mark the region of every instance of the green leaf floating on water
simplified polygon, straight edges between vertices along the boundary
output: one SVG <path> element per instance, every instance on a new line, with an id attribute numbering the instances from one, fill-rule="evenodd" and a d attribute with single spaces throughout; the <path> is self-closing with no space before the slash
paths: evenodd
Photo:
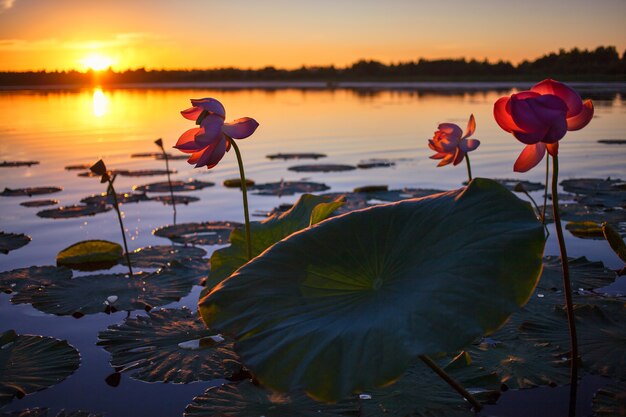
<path id="1" fill-rule="evenodd" d="M 335 210 L 344 203 L 339 199 L 333 200 L 329 198 L 310 194 L 303 194 L 290 210 L 283 213 L 274 215 L 262 222 L 251 222 L 252 252 L 253 256 L 257 256 L 275 243 L 296 232 L 327 218 Z M 221 281 L 229 276 L 236 270 L 247 262 L 245 233 L 243 228 L 235 228 L 230 235 L 230 246 L 214 251 L 211 257 L 211 269 L 206 287 L 210 289 Z"/>
<path id="2" fill-rule="evenodd" d="M 60 382 L 69 376 L 79 367 L 80 361 L 79 353 L 65 341 L 61 341 L 50 337 L 27 335 L 17 335 L 12 329 L 0 334 L 0 407 L 10 403 L 14 397 L 21 398 L 25 395 L 47 388 Z"/>
<path id="3" fill-rule="evenodd" d="M 148 382 L 162 382 L 185 383 L 229 377 L 242 369 L 237 356 L 232 349 L 232 341 L 224 338 L 207 328 L 197 314 L 185 308 L 152 310 L 147 317 L 139 316 L 127 319 L 123 324 L 110 326 L 106 331 L 100 332 L 98 345 L 102 346 L 112 354 L 111 365 L 116 368 L 121 368 L 120 372 L 129 371 L 133 378 Z"/>
<path id="4" fill-rule="evenodd" d="M 73 411 L 67 411 L 63 409 L 57 413 L 46 408 L 32 408 L 19 411 L 9 411 L 2 413 L 0 413 L 0 417 L 103 417 L 103 414 L 97 413 L 92 413 L 88 411 L 79 410 Z"/>
<path id="5" fill-rule="evenodd" d="M 118 263 L 123 253 L 122 247 L 116 243 L 104 240 L 86 240 L 74 244 L 64 249 L 57 254 L 56 261 L 58 266 L 65 266 L 76 270 L 87 271 L 92 271 L 100 269 L 107 269 Z"/>
<path id="6" fill-rule="evenodd" d="M 155 268 L 163 266 L 170 262 L 175 260 L 179 262 L 184 263 L 190 259 L 198 260 L 208 253 L 204 249 L 196 247 L 188 246 L 158 245 L 160 246 L 150 246 L 137 249 L 129 254 L 132 266 L 138 268 Z M 124 257 L 120 262 L 125 265 L 128 263 Z"/>
<path id="7" fill-rule="evenodd" d="M 234 273 L 200 301 L 200 312 L 208 326 L 234 336 L 237 341 L 236 350 L 263 385 L 282 392 L 301 389 L 318 399 L 333 401 L 352 393 L 387 384 L 397 379 L 419 355 L 458 351 L 479 336 L 495 332 L 530 296 L 541 273 L 544 233 L 529 204 L 522 201 L 496 182 L 485 179 L 475 179 L 465 188 L 424 198 L 377 206 L 332 218 L 284 239 Z"/>
<path id="8" fill-rule="evenodd" d="M 593 403 L 593 407 L 594 417 L 626 417 L 626 382 L 614 382 L 600 389 L 594 394 Z"/>

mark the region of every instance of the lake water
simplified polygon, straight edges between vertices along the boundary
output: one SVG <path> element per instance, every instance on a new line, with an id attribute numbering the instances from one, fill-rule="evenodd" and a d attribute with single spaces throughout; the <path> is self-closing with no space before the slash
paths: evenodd
<path id="1" fill-rule="evenodd" d="M 63 192 L 31 199 L 55 198 L 63 205 L 77 204 L 81 198 L 105 191 L 97 179 L 78 177 L 77 172 L 64 170 L 65 165 L 90 164 L 102 158 L 110 169 L 164 169 L 164 161 L 129 157 L 134 153 L 159 151 L 153 141 L 162 137 L 167 148 L 173 146 L 182 132 L 194 126 L 177 112 L 188 107 L 190 98 L 215 97 L 225 105 L 228 120 L 246 116 L 254 117 L 261 125 L 252 137 L 239 141 L 248 176 L 258 183 L 306 179 L 327 184 L 332 192 L 350 191 L 361 185 L 385 184 L 392 188 L 412 187 L 446 189 L 458 188 L 467 177 L 465 166 L 437 168 L 427 144 L 440 122 L 453 122 L 465 129 L 470 113 L 476 116 L 477 128 L 474 137 L 482 142 L 478 150 L 470 154 L 474 177 L 514 178 L 543 182 L 545 164 L 525 174 L 515 174 L 511 168 L 523 145 L 498 127 L 491 113 L 495 100 L 514 91 L 508 85 L 479 85 L 422 84 L 397 86 L 393 90 L 380 86 L 328 89 L 315 85 L 274 88 L 235 88 L 231 85 L 167 88 L 95 88 L 71 90 L 0 90 L 0 160 L 35 160 L 41 163 L 30 167 L 0 168 L 0 189 L 34 186 L 63 186 Z M 201 394 L 210 383 L 182 385 L 141 383 L 123 375 L 119 388 L 109 387 L 104 380 L 111 372 L 109 353 L 95 345 L 98 331 L 124 320 L 124 313 L 86 316 L 81 319 L 46 315 L 28 305 L 10 305 L 10 296 L 0 294 L 0 331 L 14 329 L 20 334 L 40 334 L 66 339 L 81 352 L 82 364 L 77 372 L 61 384 L 11 403 L 3 411 L 37 406 L 89 410 L 113 416 L 178 416 L 194 396 Z M 589 177 L 626 179 L 626 146 L 597 144 L 598 139 L 623 139 L 626 132 L 626 85 L 576 85 L 584 98 L 593 98 L 596 111 L 591 124 L 581 131 L 568 133 L 560 146 L 561 179 Z M 18 204 L 30 198 L 0 197 L 0 231 L 29 234 L 33 240 L 25 247 L 0 256 L 0 272 L 33 265 L 55 265 L 55 255 L 70 244 L 87 239 L 121 240 L 114 212 L 67 220 L 43 219 L 35 215 L 41 208 L 25 208 Z M 217 186 L 189 193 L 202 201 L 178 206 L 178 223 L 211 220 L 243 221 L 240 191 L 222 187 L 222 180 L 239 176 L 234 153 L 230 152 L 214 170 L 194 169 L 183 160 L 170 161 L 174 179 L 196 179 L 215 182 Z M 154 228 L 172 223 L 172 208 L 155 202 L 122 205 L 130 250 L 150 245 L 169 244 L 168 240 L 151 235 Z M 622 263 L 603 240 L 580 240 L 567 233 L 568 254 L 603 261 L 608 267 L 617 268 Z M 361 161 L 382 158 L 396 161 L 393 167 L 330 173 L 297 173 L 286 169 L 291 166 L 308 163 L 334 163 L 355 165 Z M 251 211 L 267 211 L 282 203 L 293 203 L 298 196 L 273 197 L 250 195 Z M 329 155 L 325 159 L 292 161 L 270 160 L 265 155 L 281 152 L 317 152 Z M 133 185 L 167 180 L 165 176 L 136 178 L 120 176 L 116 181 L 117 192 L 130 191 Z M 200 287 L 195 287 L 189 296 L 167 307 L 186 306 L 195 308 Z M 553 229 L 545 255 L 559 254 Z M 541 191 L 532 194 L 540 200 Z M 125 272 L 123 266 L 112 271 Z M 206 247 L 209 253 L 217 247 Z"/>

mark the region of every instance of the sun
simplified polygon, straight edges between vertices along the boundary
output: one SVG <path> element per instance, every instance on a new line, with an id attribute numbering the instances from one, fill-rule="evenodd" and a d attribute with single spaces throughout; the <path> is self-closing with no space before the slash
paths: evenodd
<path id="1" fill-rule="evenodd" d="M 91 53 L 81 60 L 81 62 L 86 69 L 91 69 L 95 71 L 101 71 L 105 70 L 110 67 L 114 64 L 114 60 L 110 57 L 97 53 Z"/>

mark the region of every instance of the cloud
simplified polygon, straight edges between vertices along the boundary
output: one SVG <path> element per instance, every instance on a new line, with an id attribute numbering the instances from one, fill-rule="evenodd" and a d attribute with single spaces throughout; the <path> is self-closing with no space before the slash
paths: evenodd
<path id="1" fill-rule="evenodd" d="M 0 0 L 0 13 L 1 13 L 13 7 L 14 4 L 16 0 Z"/>
<path id="2" fill-rule="evenodd" d="M 168 43 L 167 40 L 160 35 L 150 33 L 134 32 L 132 33 L 123 33 L 117 34 L 108 39 L 80 40 L 61 40 L 53 38 L 47 39 L 30 40 L 16 39 L 0 39 L 0 51 L 36 51 L 57 49 L 72 50 L 90 50 L 116 48 L 138 46 L 144 46 L 157 43 L 161 46 Z"/>

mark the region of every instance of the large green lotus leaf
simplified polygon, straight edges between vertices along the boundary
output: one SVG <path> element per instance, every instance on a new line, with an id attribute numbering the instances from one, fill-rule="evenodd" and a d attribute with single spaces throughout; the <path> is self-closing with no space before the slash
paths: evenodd
<path id="1" fill-rule="evenodd" d="M 579 350 L 583 367 L 592 373 L 623 379 L 626 379 L 626 305 L 621 301 L 592 297 L 587 297 L 588 304 L 574 304 Z M 567 357 L 570 348 L 569 335 L 566 314 L 562 306 L 555 306 L 551 314 L 536 315 L 524 323 L 520 330 L 524 333 L 524 337 L 534 341 L 547 343 L 560 348 L 561 356 Z M 579 297 L 574 303 L 582 301 Z"/>
<path id="2" fill-rule="evenodd" d="M 128 319 L 123 324 L 110 326 L 106 331 L 100 332 L 98 345 L 102 346 L 112 354 L 111 365 L 122 372 L 129 371 L 133 378 L 148 382 L 162 382 L 185 383 L 230 377 L 242 369 L 239 360 L 232 347 L 233 343 L 207 328 L 197 314 L 183 307 L 183 309 L 170 309 L 152 310 L 147 317 L 140 316 Z"/>
<path id="3" fill-rule="evenodd" d="M 209 388 L 205 393 L 193 399 L 192 403 L 185 408 L 184 417 L 322 417 L 337 417 L 360 416 L 356 403 L 350 401 L 346 403 L 342 402 L 330 405 L 316 402 L 302 394 L 285 395 L 269 391 L 259 387 L 248 381 L 244 381 L 237 384 L 228 384 Z"/>
<path id="4" fill-rule="evenodd" d="M 418 417 L 468 417 L 475 416 L 469 403 L 422 362 L 419 361 L 409 367 L 397 382 L 387 387 L 376 389 L 367 393 L 366 399 L 361 400 L 361 417 L 376 417 L 380 416 L 399 417 L 411 416 Z M 494 400 L 499 396 L 500 380 L 496 374 L 472 363 L 471 356 L 463 352 L 447 364 L 440 363 L 441 367 L 454 379 L 461 384 L 477 398 L 485 397 Z"/>
<path id="5" fill-rule="evenodd" d="M 122 247 L 117 243 L 104 240 L 86 240 L 74 244 L 64 249 L 57 254 L 56 261 L 58 266 L 65 266 L 74 269 L 84 271 L 92 271 L 102 269 L 108 269 L 117 264 L 123 253 Z"/>
<path id="6" fill-rule="evenodd" d="M 188 267 L 175 262 L 169 266 L 150 274 L 144 273 L 139 273 L 130 277 L 124 274 L 109 274 L 82 276 L 68 280 L 60 281 L 54 285 L 46 287 L 32 294 L 28 294 L 28 299 L 20 299 L 20 301 L 30 303 L 36 308 L 46 313 L 58 315 L 72 315 L 76 317 L 103 312 L 108 313 L 119 311 L 129 311 L 141 309 L 149 309 L 176 301 L 188 294 L 193 286 L 199 283 L 201 273 L 194 267 Z"/>
<path id="7" fill-rule="evenodd" d="M 137 249 L 129 254 L 132 266 L 138 268 L 155 268 L 163 266 L 172 261 L 184 262 L 190 259 L 199 259 L 208 253 L 204 249 L 190 246 L 176 246 L 163 245 L 159 246 L 150 246 Z M 121 261 L 122 264 L 127 265 L 125 256 Z"/>
<path id="8" fill-rule="evenodd" d="M 62 410 L 57 413 L 53 412 L 46 408 L 33 408 L 19 411 L 15 411 L 0 413 L 0 417 L 103 417 L 103 414 L 93 413 L 86 411 L 79 410 L 75 411 L 70 411 Z"/>
<path id="9" fill-rule="evenodd" d="M 595 394 L 593 400 L 593 407 L 594 417 L 626 417 L 626 382 L 614 382 L 598 390 Z"/>
<path id="10" fill-rule="evenodd" d="M 282 214 L 276 214 L 262 222 L 251 222 L 252 255 L 255 257 L 277 242 L 294 233 L 327 218 L 335 210 L 343 204 L 340 199 L 331 200 L 330 198 L 307 194 L 303 194 L 292 208 Z M 230 246 L 214 251 L 211 257 L 211 269 L 206 287 L 210 289 L 230 275 L 241 266 L 248 262 L 245 233 L 243 228 L 235 228 L 230 235 Z"/>
<path id="11" fill-rule="evenodd" d="M 236 348 L 244 363 L 265 386 L 284 392 L 299 388 L 320 399 L 335 400 L 354 392 L 386 384 L 398 378 L 419 355 L 458 351 L 479 336 L 494 332 L 530 297 L 541 272 L 544 234 L 530 206 L 493 181 L 476 178 L 468 187 L 433 196 L 373 207 L 330 219 L 281 241 L 240 269 L 200 301 L 201 316 L 209 326 L 235 336 L 238 342 Z"/>
<path id="12" fill-rule="evenodd" d="M 10 294 L 16 292 L 19 294 L 37 292 L 40 288 L 51 285 L 58 281 L 72 278 L 72 271 L 66 267 L 44 266 L 34 266 L 30 267 L 17 269 L 0 273 L 0 291 Z M 20 302 L 15 301 L 16 297 L 15 295 L 12 300 L 15 304 Z"/>
<path id="13" fill-rule="evenodd" d="M 22 398 L 24 395 L 38 391 L 59 383 L 70 375 L 79 367 L 80 361 L 79 353 L 65 341 L 61 341 L 50 337 L 27 335 L 17 335 L 12 329 L 0 334 L 0 407 L 10 402 L 15 397 Z"/>

